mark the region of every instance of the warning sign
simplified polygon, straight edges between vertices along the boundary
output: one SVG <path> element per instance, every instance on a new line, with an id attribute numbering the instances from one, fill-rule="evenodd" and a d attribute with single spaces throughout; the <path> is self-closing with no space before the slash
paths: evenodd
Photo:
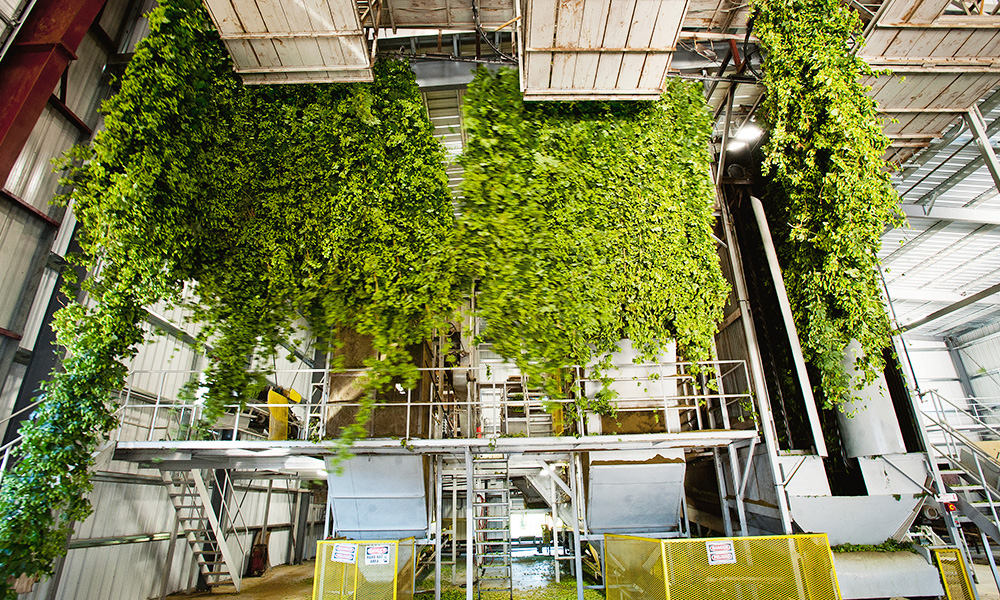
<path id="1" fill-rule="evenodd" d="M 365 565 L 390 565 L 390 545 L 373 545 L 365 548 Z"/>
<path id="2" fill-rule="evenodd" d="M 331 561 L 335 562 L 344 563 L 355 564 L 357 560 L 357 546 L 353 544 L 337 543 L 339 544 L 334 544 L 331 556 Z"/>
<path id="3" fill-rule="evenodd" d="M 709 565 L 736 564 L 735 546 L 733 540 L 711 540 L 706 542 L 706 548 Z"/>

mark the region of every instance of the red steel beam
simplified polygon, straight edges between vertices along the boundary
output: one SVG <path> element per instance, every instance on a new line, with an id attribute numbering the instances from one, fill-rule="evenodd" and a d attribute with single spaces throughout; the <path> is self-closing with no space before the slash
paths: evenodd
<path id="1" fill-rule="evenodd" d="M 38 119 L 70 61 L 76 58 L 75 53 L 91 25 L 97 17 L 106 0 L 39 0 L 30 12 L 0 65 L 0 186 L 5 182 Z"/>

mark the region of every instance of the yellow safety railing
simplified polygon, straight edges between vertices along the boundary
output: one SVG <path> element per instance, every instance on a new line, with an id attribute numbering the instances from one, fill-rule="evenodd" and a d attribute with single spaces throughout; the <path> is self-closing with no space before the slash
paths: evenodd
<path id="1" fill-rule="evenodd" d="M 322 540 L 317 543 L 317 549 L 313 595 L 313 600 L 338 600 L 345 599 L 368 600 L 412 600 L 414 591 L 414 538 L 408 538 L 401 540 Z"/>
<path id="2" fill-rule="evenodd" d="M 976 600 L 973 592 L 964 560 L 960 551 L 956 548 L 932 549 L 941 575 L 946 594 L 947 600 Z"/>
<path id="3" fill-rule="evenodd" d="M 664 540 L 607 534 L 605 538 L 606 576 L 606 596 L 608 600 L 652 599 L 657 600 L 786 600 L 790 598 L 805 600 L 828 600 L 841 598 L 828 539 L 825 534 L 728 538 Z"/>

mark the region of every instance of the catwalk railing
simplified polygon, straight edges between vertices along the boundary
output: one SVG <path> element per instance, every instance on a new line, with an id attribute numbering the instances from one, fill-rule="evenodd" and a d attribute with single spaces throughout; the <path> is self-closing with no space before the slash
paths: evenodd
<path id="1" fill-rule="evenodd" d="M 981 399 L 964 399 L 960 402 L 951 401 L 932 389 L 921 394 L 924 406 L 922 410 L 932 458 L 946 465 L 955 479 L 944 478 L 949 491 L 957 492 L 959 509 L 976 524 L 983 533 L 1000 542 L 1000 467 L 997 453 L 1000 449 L 1000 427 L 993 424 L 995 406 L 987 408 L 988 403 Z"/>
<path id="2" fill-rule="evenodd" d="M 619 391 L 612 401 L 614 417 L 620 420 L 629 413 L 642 412 L 655 431 L 663 433 L 704 430 L 757 428 L 745 362 L 739 361 L 706 361 L 628 365 L 627 374 L 608 372 L 599 377 L 589 375 L 584 368 L 574 367 L 573 392 L 562 398 L 551 397 L 516 376 L 498 382 L 487 367 L 421 368 L 419 383 L 410 390 L 399 385 L 376 396 L 368 431 L 369 438 L 454 438 L 589 435 L 602 433 L 601 419 L 586 409 L 585 394 L 608 384 Z M 352 424 L 357 411 L 369 402 L 361 383 L 365 370 L 328 371 L 320 369 L 278 371 L 270 375 L 277 380 L 314 382 L 300 402 L 264 402 L 248 398 L 226 406 L 224 415 L 212 423 L 203 422 L 204 407 L 200 400 L 180 401 L 175 393 L 200 375 L 198 371 L 148 370 L 131 372 L 119 396 L 119 428 L 111 435 L 115 441 L 262 440 L 318 441 L 337 438 L 342 428 Z M 547 415 L 547 431 L 525 427 L 535 413 Z M 455 379 L 461 379 L 464 393 L 455 392 Z"/>

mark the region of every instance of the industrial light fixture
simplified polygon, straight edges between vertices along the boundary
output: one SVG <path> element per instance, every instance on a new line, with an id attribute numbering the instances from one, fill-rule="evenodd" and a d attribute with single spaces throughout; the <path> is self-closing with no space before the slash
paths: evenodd
<path id="1" fill-rule="evenodd" d="M 758 140 L 762 136 L 763 132 L 761 128 L 751 121 L 739 129 L 735 135 L 735 139 L 746 142 L 750 142 Z"/>

